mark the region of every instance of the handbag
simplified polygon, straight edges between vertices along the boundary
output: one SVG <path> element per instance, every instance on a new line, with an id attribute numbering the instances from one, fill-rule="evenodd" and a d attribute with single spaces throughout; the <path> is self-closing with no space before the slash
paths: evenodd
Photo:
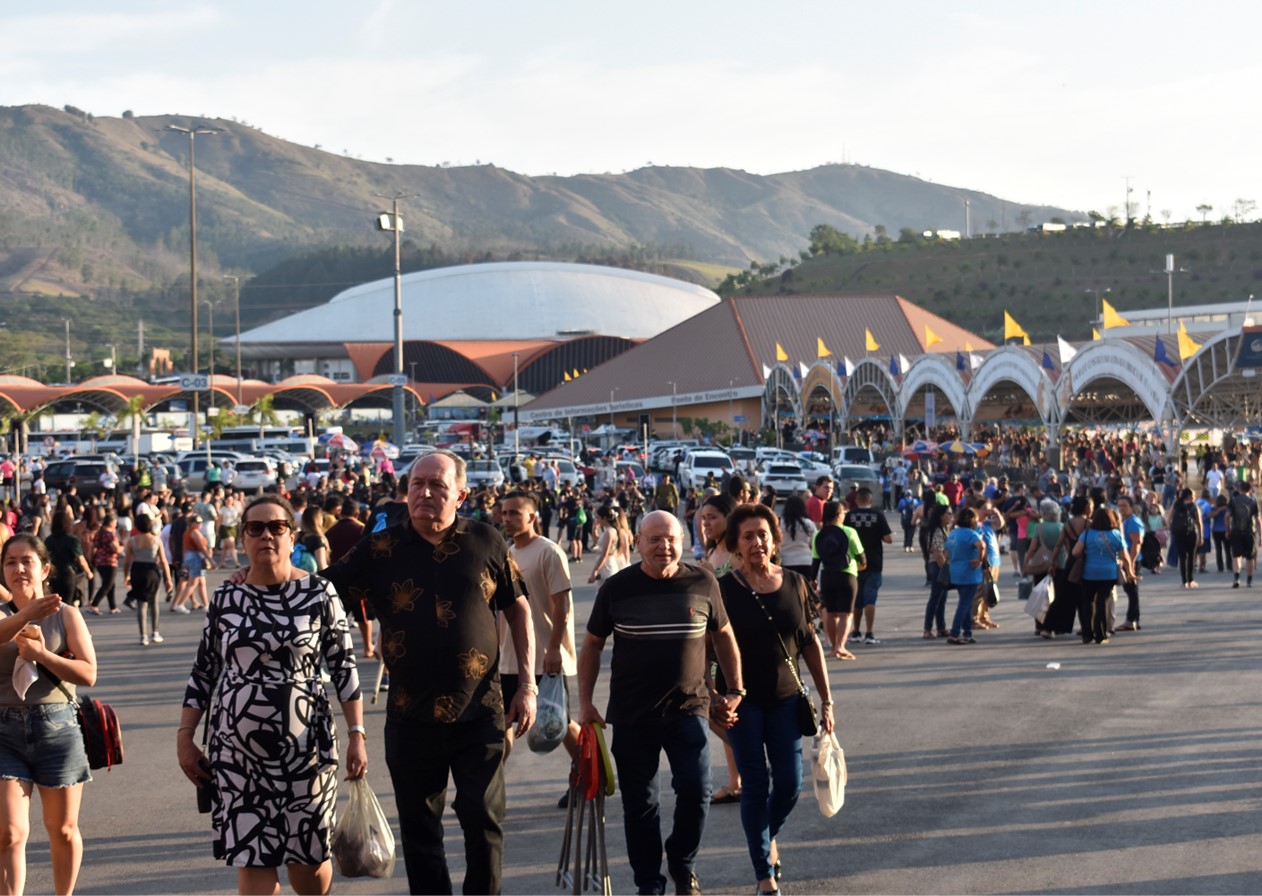
<path id="1" fill-rule="evenodd" d="M 821 739 L 813 776 L 814 790 L 821 813 L 826 818 L 832 818 L 845 804 L 845 788 L 848 778 L 844 752 L 836 738 L 835 733 L 831 733 Z"/>
<path id="2" fill-rule="evenodd" d="M 950 569 L 950 561 L 940 564 L 936 582 L 939 587 L 946 588 L 951 588 Z"/>
<path id="3" fill-rule="evenodd" d="M 989 581 L 985 583 L 984 598 L 988 608 L 995 608 L 1000 602 L 1000 594 L 998 588 L 997 583 L 993 581 Z"/>
<path id="4" fill-rule="evenodd" d="M 61 681 L 45 667 L 41 666 L 53 680 L 56 686 L 76 708 L 79 722 L 90 769 L 110 768 L 123 762 L 124 750 L 120 724 L 117 714 L 111 705 L 90 697 L 81 696 L 75 699 Z"/>
<path id="5" fill-rule="evenodd" d="M 1038 532 L 1037 546 L 1032 555 L 1024 563 L 1024 574 L 1032 576 L 1046 574 L 1054 562 L 1054 553 L 1045 543 L 1042 536 L 1041 525 L 1035 525 Z"/>
<path id="6" fill-rule="evenodd" d="M 1055 594 L 1053 577 L 1047 575 L 1035 585 L 1025 606 L 1025 612 L 1040 624 L 1044 623 L 1048 611 L 1055 599 Z"/>
<path id="7" fill-rule="evenodd" d="M 739 573 L 733 571 L 733 575 L 750 593 L 767 619 L 773 630 L 781 647 L 784 659 L 789 668 L 798 688 L 798 700 L 797 711 L 800 734 L 804 737 L 814 737 L 819 731 L 818 718 L 808 692 L 801 678 L 797 668 L 774 621 L 757 592 L 749 585 Z"/>

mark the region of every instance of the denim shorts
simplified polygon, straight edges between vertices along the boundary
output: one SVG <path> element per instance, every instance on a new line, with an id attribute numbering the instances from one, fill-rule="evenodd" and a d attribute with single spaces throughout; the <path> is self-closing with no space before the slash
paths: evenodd
<path id="1" fill-rule="evenodd" d="M 30 782 L 45 788 L 65 788 L 92 780 L 76 708 L 71 702 L 22 706 L 0 706 L 0 779 Z"/>
<path id="2" fill-rule="evenodd" d="M 204 576 L 204 558 L 200 552 L 185 552 L 183 556 L 183 568 L 187 574 L 187 578 L 196 578 Z"/>

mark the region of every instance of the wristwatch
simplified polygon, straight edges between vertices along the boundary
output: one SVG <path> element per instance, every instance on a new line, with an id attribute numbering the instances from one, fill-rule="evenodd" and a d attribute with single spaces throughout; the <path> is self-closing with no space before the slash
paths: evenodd
<path id="1" fill-rule="evenodd" d="M 519 684 L 519 688 L 533 695 L 537 696 L 539 692 L 538 686 L 530 679 Z"/>
<path id="2" fill-rule="evenodd" d="M 348 735 L 351 734 L 358 733 L 366 739 L 366 730 L 364 726 L 360 724 L 347 726 Z"/>
<path id="3" fill-rule="evenodd" d="M 726 691 L 725 696 L 734 696 L 744 698 L 747 694 L 747 690 L 740 688 L 730 688 Z"/>

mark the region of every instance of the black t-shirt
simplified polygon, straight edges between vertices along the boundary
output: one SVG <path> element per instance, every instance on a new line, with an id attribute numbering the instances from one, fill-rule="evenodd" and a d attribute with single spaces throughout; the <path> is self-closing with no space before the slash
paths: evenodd
<path id="1" fill-rule="evenodd" d="M 488 525 L 460 517 L 437 546 L 425 540 L 409 525 L 391 527 L 363 538 L 337 562 L 319 574 L 331 580 L 348 607 L 366 599 L 381 624 L 382 655 L 391 674 L 387 716 L 440 725 L 489 718 L 502 727 L 504 707 L 499 681 L 497 612 L 511 606 L 526 588 L 502 536 Z"/>
<path id="2" fill-rule="evenodd" d="M 1005 517 L 1005 524 L 1009 531 L 1010 537 L 1015 539 L 1018 528 L 1018 524 L 1014 518 L 1008 519 L 1005 515 L 1014 510 L 1018 511 L 1028 507 L 1029 503 L 1027 499 L 1024 495 L 1014 495 L 1002 502 L 998 509 Z"/>
<path id="3" fill-rule="evenodd" d="M 798 692 L 797 682 L 785 661 L 781 639 L 796 667 L 801 650 L 815 635 L 810 619 L 809 599 L 804 579 L 794 571 L 784 569 L 782 587 L 774 593 L 757 595 L 766 609 L 765 614 L 748 587 L 729 572 L 719 580 L 725 606 L 740 652 L 743 683 L 748 693 L 742 700 L 766 709 Z M 727 683 L 718 675 L 718 691 L 724 691 Z M 766 613 L 770 614 L 774 624 L 769 623 Z"/>
<path id="4" fill-rule="evenodd" d="M 610 699 L 605 718 L 611 724 L 649 724 L 688 715 L 705 715 L 708 709 L 708 693 L 704 681 L 706 661 L 704 635 L 722 629 L 728 621 L 717 580 L 708 570 L 682 562 L 676 575 L 662 580 L 646 575 L 638 562 L 609 578 L 599 590 L 587 624 L 587 631 L 602 639 L 614 636 L 610 684 Z"/>
<path id="5" fill-rule="evenodd" d="M 883 549 L 885 536 L 891 535 L 892 531 L 883 512 L 871 507 L 867 508 L 857 508 L 847 513 L 845 523 L 858 533 L 866 559 L 865 573 L 879 572 L 883 571 Z"/>

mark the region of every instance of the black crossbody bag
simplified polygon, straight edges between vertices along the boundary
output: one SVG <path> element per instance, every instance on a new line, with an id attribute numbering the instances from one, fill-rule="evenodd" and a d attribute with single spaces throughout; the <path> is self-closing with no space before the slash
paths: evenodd
<path id="1" fill-rule="evenodd" d="M 818 719 L 813 703 L 782 637 L 775 625 L 774 620 L 759 595 L 738 572 L 733 571 L 733 575 L 750 593 L 766 618 L 781 647 L 784 660 L 789 668 L 798 688 L 798 704 L 797 711 L 800 731 L 803 737 L 814 737 L 819 731 Z"/>

